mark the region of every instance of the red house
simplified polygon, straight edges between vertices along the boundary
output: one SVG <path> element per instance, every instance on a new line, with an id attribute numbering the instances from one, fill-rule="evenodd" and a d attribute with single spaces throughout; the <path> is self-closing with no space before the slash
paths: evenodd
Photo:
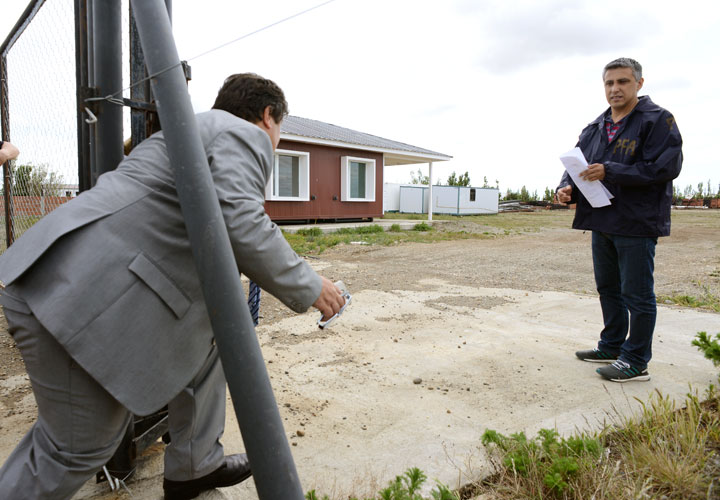
<path id="1" fill-rule="evenodd" d="M 274 166 L 266 191 L 265 210 L 273 221 L 355 220 L 370 219 L 383 216 L 383 172 L 385 166 L 427 163 L 451 160 L 451 156 L 330 124 L 314 120 L 287 115 L 281 125 L 281 140 L 275 153 Z"/>

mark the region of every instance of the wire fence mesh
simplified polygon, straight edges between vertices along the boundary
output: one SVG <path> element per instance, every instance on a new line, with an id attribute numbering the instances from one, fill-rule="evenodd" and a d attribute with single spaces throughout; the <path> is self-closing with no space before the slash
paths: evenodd
<path id="1" fill-rule="evenodd" d="M 79 90 L 76 78 L 76 16 L 74 2 L 66 0 L 37 0 L 35 13 L 21 29 L 15 41 L 7 47 L 2 55 L 4 59 L 4 91 L 1 97 L 7 113 L 3 128 L 4 136 L 20 150 L 20 156 L 9 164 L 9 193 L 3 193 L 0 215 L 3 229 L 0 233 L 0 253 L 7 247 L 6 224 L 11 224 L 13 240 L 17 238 L 42 217 L 78 194 L 79 186 L 78 163 L 78 132 L 77 97 Z M 122 0 L 123 89 L 129 85 L 129 0 Z M 124 110 L 123 136 L 129 135 L 129 110 Z M 5 203 L 9 205 L 11 216 L 6 222 Z M 129 90 L 122 93 L 129 98 Z"/>
<path id="2" fill-rule="evenodd" d="M 6 92 L 3 96 L 8 112 L 8 134 L 12 143 L 22 152 L 12 163 L 9 193 L 14 237 L 18 237 L 44 215 L 77 194 L 77 142 L 74 19 L 74 10 L 72 2 L 52 0 L 44 3 L 6 54 Z M 3 230 L 2 249 L 5 246 Z"/>

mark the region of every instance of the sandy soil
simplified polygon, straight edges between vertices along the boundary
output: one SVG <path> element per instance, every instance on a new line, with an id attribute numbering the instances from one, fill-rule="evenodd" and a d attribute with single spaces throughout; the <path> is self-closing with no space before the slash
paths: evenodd
<path id="1" fill-rule="evenodd" d="M 689 344 L 696 331 L 720 332 L 720 314 L 662 305 L 659 314 L 650 384 L 604 385 L 586 364 L 573 359 L 573 351 L 595 344 L 601 321 L 593 284 L 589 234 L 568 229 L 572 214 L 559 212 L 555 228 L 534 227 L 532 214 L 527 214 L 529 230 L 495 238 L 383 247 L 352 245 L 338 247 L 307 259 L 326 277 L 343 280 L 353 294 L 353 304 L 332 330 L 320 331 L 314 325 L 317 314 L 293 315 L 267 294 L 263 296 L 261 324 L 257 331 L 304 488 L 341 496 L 371 494 L 408 466 L 418 466 L 434 477 L 454 486 L 478 477 L 488 468 L 478 444 L 485 427 L 507 432 L 556 426 L 562 432 L 607 420 L 611 405 L 634 409 L 633 397 L 646 398 L 655 388 L 681 399 L 690 384 L 701 388 L 716 378 L 716 370 Z M 672 236 L 659 241 L 656 262 L 656 294 L 720 295 L 720 211 L 675 215 Z M 4 460 L 35 418 L 35 407 L 20 357 L 0 319 L 0 460 Z M 140 459 L 137 477 L 129 484 L 134 498 L 161 499 L 162 446 L 159 442 Z M 242 450 L 242 442 L 229 404 L 225 442 L 228 453 Z M 208 493 L 205 498 L 256 498 L 251 481 L 239 487 Z M 87 483 L 78 498 L 130 498 Z M 443 224 L 441 230 L 486 231 L 484 227 L 460 220 Z"/>

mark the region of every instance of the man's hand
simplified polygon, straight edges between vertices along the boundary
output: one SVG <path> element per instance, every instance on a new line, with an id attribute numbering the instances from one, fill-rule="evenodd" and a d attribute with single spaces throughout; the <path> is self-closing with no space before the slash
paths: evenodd
<path id="1" fill-rule="evenodd" d="M 588 166 L 587 170 L 580 172 L 579 176 L 587 181 L 602 180 L 605 178 L 605 166 L 600 163 L 596 163 Z"/>
<path id="2" fill-rule="evenodd" d="M 324 321 L 337 314 L 345 303 L 345 299 L 342 295 L 342 291 L 337 287 L 335 286 L 333 282 L 326 278 L 321 276 L 322 282 L 322 289 L 320 295 L 313 305 L 316 308 L 323 314 L 322 320 Z"/>
<path id="3" fill-rule="evenodd" d="M 16 159 L 19 154 L 19 150 L 12 144 L 6 141 L 4 141 L 0 150 L 0 164 L 4 164 L 6 161 Z"/>
<path id="4" fill-rule="evenodd" d="M 562 204 L 566 204 L 571 201 L 572 187 L 573 186 L 569 185 L 562 188 L 558 189 L 556 193 L 555 198 L 557 202 Z"/>

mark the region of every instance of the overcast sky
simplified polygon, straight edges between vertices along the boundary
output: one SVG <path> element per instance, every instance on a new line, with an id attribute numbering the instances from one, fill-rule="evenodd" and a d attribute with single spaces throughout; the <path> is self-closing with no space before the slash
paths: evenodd
<path id="1" fill-rule="evenodd" d="M 317 0 L 267 0 L 261 3 L 229 0 L 173 0 L 174 31 L 181 59 L 190 59 L 193 77 L 190 90 L 196 112 L 209 109 L 225 75 L 251 70 L 275 81 L 284 89 L 293 115 L 324 121 L 454 156 L 452 161 L 434 163 L 433 181 L 445 182 L 450 173 L 468 171 L 473 185 L 482 185 L 484 176 L 492 186 L 499 180 L 500 190 L 526 188 L 541 194 L 546 186 L 555 187 L 563 170 L 557 156 L 573 147 L 582 128 L 607 108 L 602 82 L 601 67 L 616 57 L 629 56 L 642 62 L 646 82 L 641 92 L 674 113 L 684 140 L 685 167 L 676 183 L 681 189 L 711 180 L 715 192 L 720 184 L 720 167 L 714 150 L 719 136 L 720 2 L 687 0 L 683 2 L 641 0 L 613 3 L 584 0 L 443 0 L 338 0 L 204 56 L 193 58 L 224 43 L 321 3 Z M 23 2 L 4 0 L 0 32 L 6 35 L 23 9 Z M 411 170 L 421 169 L 427 174 L 427 164 L 410 167 L 386 167 L 385 181 L 409 182 Z"/>

